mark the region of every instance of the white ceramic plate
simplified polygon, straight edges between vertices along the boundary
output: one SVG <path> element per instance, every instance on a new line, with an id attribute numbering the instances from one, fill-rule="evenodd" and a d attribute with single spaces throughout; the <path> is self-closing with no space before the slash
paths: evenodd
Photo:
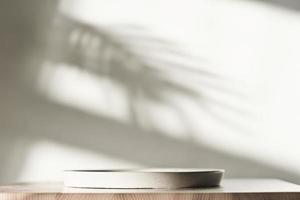
<path id="1" fill-rule="evenodd" d="M 149 169 L 132 169 L 110 170 L 68 170 L 64 171 L 64 182 L 65 186 L 69 187 L 90 188 L 169 188 L 167 189 L 176 188 L 189 188 L 208 187 L 212 187 L 219 186 L 223 175 L 225 170 L 219 169 L 189 169 L 167 168 L 153 169 Z"/>

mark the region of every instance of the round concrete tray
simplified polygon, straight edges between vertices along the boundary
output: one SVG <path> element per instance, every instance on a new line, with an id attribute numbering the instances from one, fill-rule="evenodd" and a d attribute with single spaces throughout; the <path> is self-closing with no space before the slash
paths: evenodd
<path id="1" fill-rule="evenodd" d="M 178 188 L 189 188 L 212 187 L 219 186 L 223 175 L 225 170 L 219 169 L 169 169 L 163 168 L 161 169 L 140 169 L 132 170 L 134 169 L 110 170 L 68 170 L 64 171 L 64 182 L 65 186 L 69 187 L 90 188 L 163 188 L 167 189 Z"/>

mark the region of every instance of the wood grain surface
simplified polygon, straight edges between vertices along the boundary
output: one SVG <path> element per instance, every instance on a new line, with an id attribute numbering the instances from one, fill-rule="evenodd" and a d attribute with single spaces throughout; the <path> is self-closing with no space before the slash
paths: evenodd
<path id="1" fill-rule="evenodd" d="M 279 180 L 269 179 L 236 179 L 232 180 L 224 180 L 221 187 L 213 188 L 178 189 L 174 190 L 148 189 L 89 189 L 67 188 L 63 187 L 63 185 L 58 183 L 38 183 L 32 184 L 28 183 L 7 185 L 8 186 L 0 186 L 0 200 L 128 200 L 157 200 L 155 199 L 169 200 L 173 199 L 180 200 L 252 200 L 300 200 L 300 186 Z"/>

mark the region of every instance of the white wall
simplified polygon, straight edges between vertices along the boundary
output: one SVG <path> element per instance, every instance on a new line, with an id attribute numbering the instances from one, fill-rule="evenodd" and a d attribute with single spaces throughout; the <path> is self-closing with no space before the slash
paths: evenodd
<path id="1" fill-rule="evenodd" d="M 299 127 L 300 113 L 298 84 L 299 64 L 298 53 L 300 49 L 300 12 L 280 2 L 267 1 L 219 0 L 162 1 L 158 0 L 144 1 L 131 0 L 123 1 L 68 1 L 50 1 L 46 4 L 36 1 L 4 3 L 1 33 L 0 89 L 0 160 L 0 182 L 51 180 L 61 180 L 61 170 L 72 168 L 94 168 L 151 166 L 160 167 L 202 167 L 225 168 L 227 177 L 276 177 L 300 183 L 300 168 Z"/>

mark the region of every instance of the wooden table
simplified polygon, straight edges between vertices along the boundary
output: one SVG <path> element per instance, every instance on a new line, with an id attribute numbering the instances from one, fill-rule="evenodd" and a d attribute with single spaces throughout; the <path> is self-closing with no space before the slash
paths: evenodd
<path id="1" fill-rule="evenodd" d="M 88 189 L 66 188 L 61 184 L 51 183 L 42 183 L 28 184 L 28 183 L 8 185 L 9 186 L 0 186 L 0 200 L 102 200 L 106 199 L 113 200 L 151 200 L 160 199 L 169 200 L 169 199 L 186 200 L 253 200 L 300 200 L 300 186 L 283 181 L 274 179 L 226 179 L 222 181 L 222 186 L 217 188 L 195 189 L 178 189 L 174 190 L 158 189 Z"/>

